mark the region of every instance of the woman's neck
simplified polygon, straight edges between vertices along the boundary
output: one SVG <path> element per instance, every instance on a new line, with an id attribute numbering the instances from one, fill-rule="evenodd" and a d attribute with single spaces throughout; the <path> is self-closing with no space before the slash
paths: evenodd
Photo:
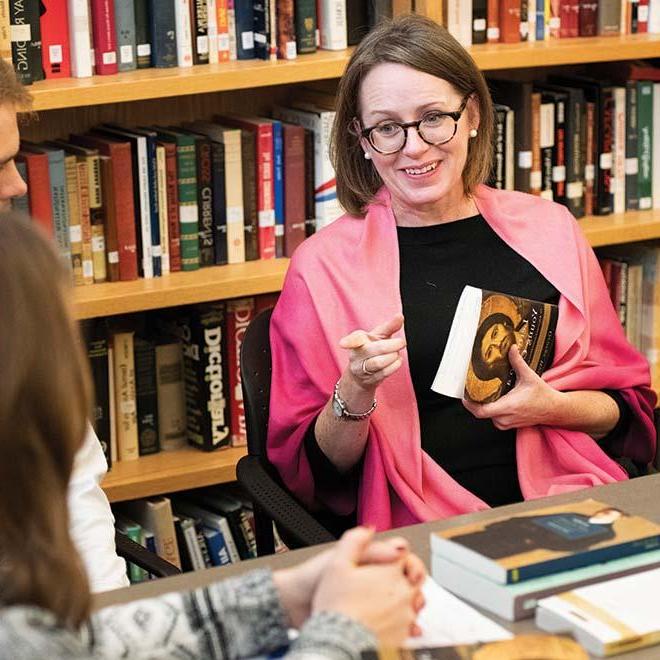
<path id="1" fill-rule="evenodd" d="M 422 206 L 412 206 L 400 203 L 392 198 L 392 208 L 396 221 L 397 226 L 404 227 L 413 227 L 426 226 L 451 222 L 479 214 L 473 198 L 462 195 L 458 200 L 442 199 L 430 204 Z"/>

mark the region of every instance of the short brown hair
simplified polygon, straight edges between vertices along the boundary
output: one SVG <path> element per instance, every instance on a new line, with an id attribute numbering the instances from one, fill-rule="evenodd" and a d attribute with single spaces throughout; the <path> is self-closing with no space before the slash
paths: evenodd
<path id="1" fill-rule="evenodd" d="M 67 493 L 75 455 L 84 439 L 91 406 L 91 386 L 86 357 L 66 299 L 70 278 L 52 244 L 30 220 L 14 213 L 0 214 L 0 363 L 2 370 L 0 387 L 0 605 L 36 605 L 52 612 L 63 625 L 78 626 L 89 614 L 90 596 L 86 575 L 69 533 Z"/>
<path id="2" fill-rule="evenodd" d="M 354 119 L 360 116 L 359 95 L 362 82 L 371 69 L 382 63 L 398 63 L 445 80 L 463 95 L 474 94 L 479 106 L 480 122 L 478 135 L 469 141 L 467 161 L 463 173 L 464 192 L 470 196 L 477 185 L 487 179 L 491 170 L 494 117 L 491 97 L 484 77 L 469 54 L 442 26 L 427 18 L 417 15 L 407 15 L 379 25 L 366 36 L 355 50 L 339 83 L 336 104 L 336 117 L 332 132 L 330 152 L 336 174 L 338 198 L 344 209 L 352 215 L 363 215 L 365 208 L 383 183 L 372 164 L 364 159 L 358 136 L 351 125 Z"/>
<path id="3" fill-rule="evenodd" d="M 0 105 L 12 104 L 18 112 L 29 112 L 32 107 L 32 96 L 26 87 L 19 81 L 11 64 L 2 58 L 0 58 Z"/>

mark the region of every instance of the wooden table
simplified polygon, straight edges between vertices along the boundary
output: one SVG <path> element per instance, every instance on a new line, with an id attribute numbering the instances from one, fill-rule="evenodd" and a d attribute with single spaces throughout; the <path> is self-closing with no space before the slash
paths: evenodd
<path id="1" fill-rule="evenodd" d="M 589 496 L 603 502 L 643 516 L 660 524 L 660 474 L 657 474 L 583 491 L 565 494 L 539 500 L 525 502 L 453 518 L 447 520 L 411 526 L 381 534 L 386 537 L 396 533 L 408 538 L 414 550 L 428 565 L 430 561 L 429 535 L 431 531 L 478 521 L 493 519 L 502 515 L 519 513 L 546 505 L 569 503 Z M 245 561 L 240 564 L 214 568 L 148 582 L 128 588 L 102 594 L 96 597 L 94 605 L 98 608 L 178 590 L 189 589 L 205 585 L 214 580 L 242 573 L 248 570 L 261 567 L 280 568 L 296 563 L 316 552 L 314 547 L 274 556 Z M 536 630 L 532 619 L 511 623 L 486 612 L 488 616 L 515 633 L 531 632 Z M 660 658 L 660 647 L 656 646 L 624 654 L 626 660 L 650 660 Z"/>

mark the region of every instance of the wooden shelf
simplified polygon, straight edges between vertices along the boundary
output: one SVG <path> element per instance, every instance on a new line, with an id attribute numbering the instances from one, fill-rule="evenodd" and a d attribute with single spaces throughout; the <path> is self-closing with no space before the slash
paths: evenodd
<path id="1" fill-rule="evenodd" d="M 604 216 L 593 216 L 582 218 L 579 222 L 592 247 L 598 247 L 656 239 L 660 239 L 660 209 L 641 211 L 628 211 L 624 214 L 615 214 Z"/>
<path id="2" fill-rule="evenodd" d="M 239 61 L 180 69 L 145 69 L 108 76 L 97 76 L 81 79 L 56 79 L 37 82 L 30 88 L 34 98 L 34 109 L 38 111 L 87 106 L 244 89 L 341 77 L 351 52 L 347 51 L 319 51 L 313 54 L 299 56 L 296 60 L 271 62 L 259 60 Z M 487 44 L 473 46 L 470 51 L 481 70 L 515 69 L 654 57 L 660 56 L 660 34 L 638 34 L 606 37 L 595 37 L 576 39 L 560 39 L 512 44 Z"/>
<path id="3" fill-rule="evenodd" d="M 76 318 L 82 319 L 121 314 L 195 303 L 275 292 L 281 289 L 289 260 L 283 259 L 261 260 L 232 265 L 202 268 L 196 271 L 174 273 L 158 278 L 80 286 L 74 289 L 74 301 Z"/>
<path id="4" fill-rule="evenodd" d="M 241 457 L 246 454 L 246 448 L 232 448 L 210 452 L 203 452 L 190 446 L 180 450 L 141 457 L 135 461 L 116 462 L 101 484 L 110 502 L 117 502 L 161 494 L 234 481 L 236 477 L 236 464 Z"/>

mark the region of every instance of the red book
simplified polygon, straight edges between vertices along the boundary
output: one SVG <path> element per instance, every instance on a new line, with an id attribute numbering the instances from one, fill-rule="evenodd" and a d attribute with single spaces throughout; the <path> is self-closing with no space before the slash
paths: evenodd
<path id="1" fill-rule="evenodd" d="M 116 53 L 117 47 L 114 6 L 113 0 L 92 0 L 90 6 L 91 12 L 93 44 L 95 61 L 95 74 L 100 75 L 108 75 L 117 73 L 118 67 Z"/>
<path id="2" fill-rule="evenodd" d="M 284 161 L 284 199 L 285 209 L 284 216 L 285 220 L 284 235 L 284 253 L 285 257 L 291 257 L 295 249 L 306 238 L 305 227 L 305 189 L 301 184 L 305 179 L 305 129 L 301 126 L 292 125 L 283 123 Z"/>
<path id="3" fill-rule="evenodd" d="M 559 7 L 559 17 L 560 21 L 559 34 L 559 38 L 567 38 L 571 36 L 571 25 L 572 9 L 571 7 L 573 0 L 560 0 Z"/>
<path id="4" fill-rule="evenodd" d="M 138 265 L 135 222 L 131 146 L 129 142 L 117 141 L 95 135 L 71 135 L 70 142 L 91 148 L 98 149 L 99 153 L 111 159 L 110 171 L 112 179 L 112 200 L 106 200 L 106 188 L 103 192 L 104 198 L 104 206 L 111 206 L 114 210 L 116 221 L 116 238 L 119 263 L 119 279 L 123 281 L 138 279 Z"/>
<path id="5" fill-rule="evenodd" d="M 182 269 L 180 240 L 179 206 L 178 191 L 178 183 L 176 149 L 176 144 L 165 142 L 158 142 L 158 145 L 165 147 L 166 161 L 166 181 L 167 197 L 168 219 L 168 232 L 170 263 L 170 272 L 176 272 Z"/>
<path id="6" fill-rule="evenodd" d="M 500 0 L 500 12 L 499 16 L 500 38 L 500 42 L 505 43 L 513 43 L 521 41 L 520 28 L 520 0 Z"/>
<path id="7" fill-rule="evenodd" d="M 42 63 L 46 78 L 67 78 L 71 76 L 69 34 L 67 0 L 41 0 L 42 11 L 40 18 L 42 53 Z"/>
<path id="8" fill-rule="evenodd" d="M 580 0 L 571 0 L 570 5 L 569 30 L 569 36 L 576 39 L 579 35 L 579 24 L 580 4 Z"/>
<path id="9" fill-rule="evenodd" d="M 37 223 L 44 228 L 50 238 L 54 238 L 54 232 L 48 156 L 45 152 L 41 153 L 20 150 L 17 156 L 17 160 L 25 162 L 27 170 L 27 178 L 28 198 L 30 215 L 35 219 Z"/>
<path id="10" fill-rule="evenodd" d="M 273 292 L 275 293 L 264 294 L 260 295 L 255 298 L 255 316 L 262 312 L 264 310 L 275 306 L 279 298 L 280 292 Z"/>
<path id="11" fill-rule="evenodd" d="M 578 32 L 581 37 L 597 36 L 598 1 L 590 0 L 580 0 L 579 9 L 579 27 Z"/>
<path id="12" fill-rule="evenodd" d="M 499 12 L 499 0 L 487 0 L 487 43 L 496 43 L 500 41 Z"/>
<path id="13" fill-rule="evenodd" d="M 275 257 L 275 223 L 274 200 L 273 151 L 273 134 L 271 121 L 258 118 L 232 115 L 218 117 L 213 121 L 253 132 L 256 138 L 255 179 L 257 187 L 258 235 L 259 259 L 270 259 Z"/>
<path id="14" fill-rule="evenodd" d="M 255 302 L 253 298 L 245 298 L 228 301 L 226 311 L 226 326 L 225 335 L 227 342 L 228 368 L 229 373 L 230 425 L 232 446 L 243 446 L 247 445 L 245 414 L 245 408 L 242 393 L 240 367 L 240 353 L 244 335 L 248 326 L 255 314 Z"/>
<path id="15" fill-rule="evenodd" d="M 649 6 L 649 0 L 638 0 L 637 15 L 637 33 L 648 33 Z"/>

